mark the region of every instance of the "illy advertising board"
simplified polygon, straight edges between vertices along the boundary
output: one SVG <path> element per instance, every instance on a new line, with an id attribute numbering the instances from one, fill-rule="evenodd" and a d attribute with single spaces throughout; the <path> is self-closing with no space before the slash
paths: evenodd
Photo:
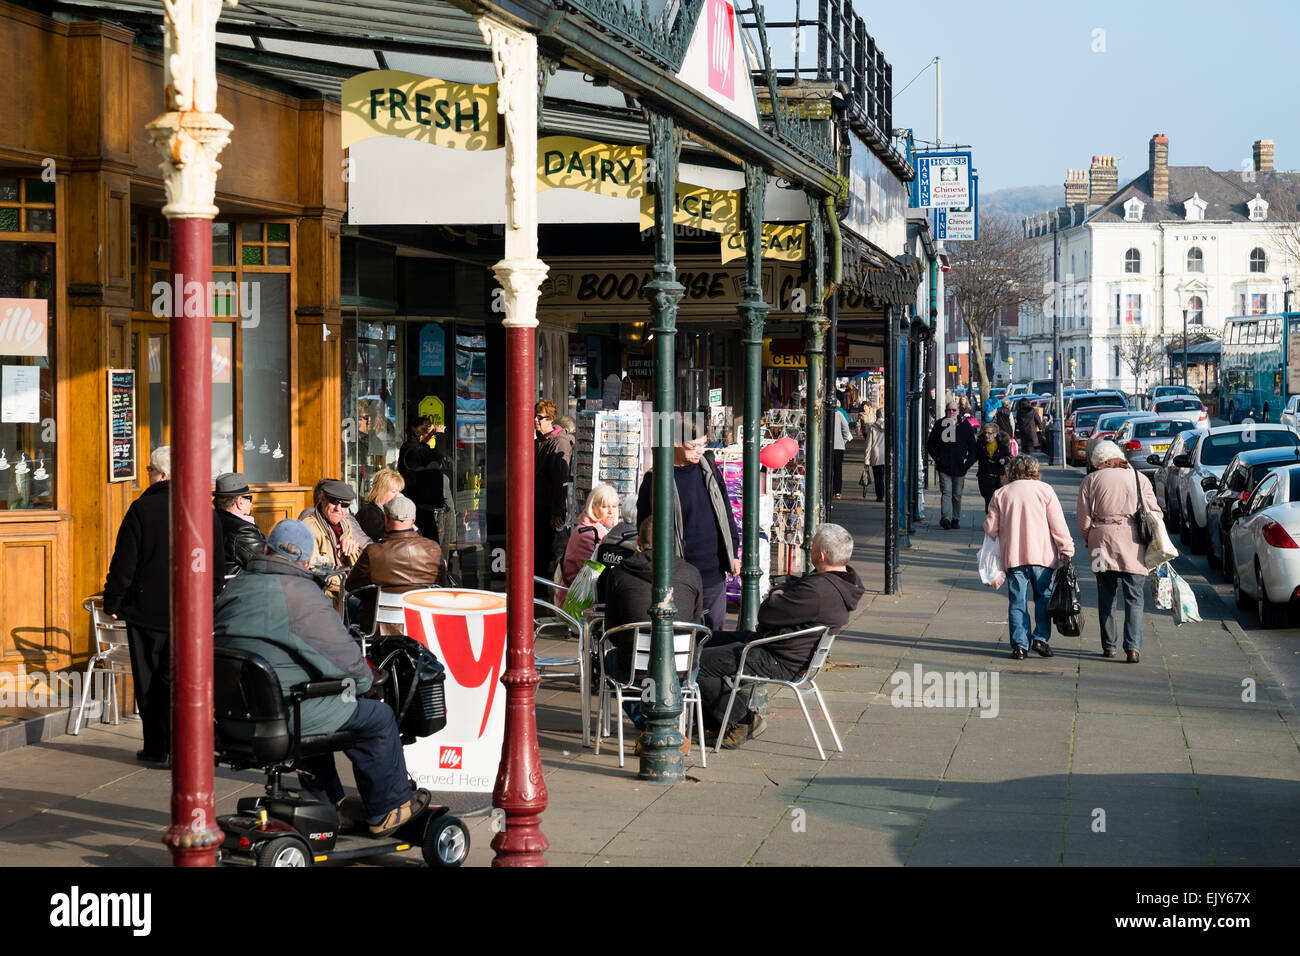
<path id="1" fill-rule="evenodd" d="M 447 714 L 447 727 L 430 737 L 420 738 L 404 749 L 407 768 L 418 786 L 440 791 L 491 792 L 495 785 L 503 744 L 506 693 L 500 681 L 505 667 L 506 639 L 506 595 L 481 590 L 432 587 L 404 593 L 403 604 L 408 636 L 429 648 L 446 667 L 444 689 Z"/>

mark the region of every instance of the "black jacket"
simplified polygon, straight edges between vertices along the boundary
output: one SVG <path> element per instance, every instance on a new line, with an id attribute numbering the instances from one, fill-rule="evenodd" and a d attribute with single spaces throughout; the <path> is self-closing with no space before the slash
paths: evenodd
<path id="1" fill-rule="evenodd" d="M 593 556 L 595 560 L 604 565 L 606 569 L 597 580 L 597 598 L 600 603 L 604 603 L 607 596 L 607 583 L 614 568 L 619 566 L 636 553 L 638 532 L 634 525 L 620 522 L 610 529 L 598 545 Z"/>
<path id="2" fill-rule="evenodd" d="M 976 436 L 978 461 L 977 475 L 981 478 L 1000 478 L 1005 472 L 1006 466 L 1011 458 L 1010 436 L 1000 430 L 996 439 L 996 449 L 991 457 L 988 451 L 988 443 Z"/>
<path id="3" fill-rule="evenodd" d="M 250 559 L 264 554 L 266 541 L 257 526 L 228 511 L 218 510 L 216 512 L 223 536 L 224 575 L 229 576 L 237 573 L 246 568 Z"/>
<path id="4" fill-rule="evenodd" d="M 386 533 L 386 521 L 383 509 L 378 505 L 372 502 L 363 502 L 358 508 L 355 516 L 357 523 L 374 544 L 384 541 Z"/>
<path id="5" fill-rule="evenodd" d="M 602 574 L 602 579 L 608 578 L 605 605 L 604 627 L 606 631 L 623 624 L 650 620 L 653 574 L 652 551 L 638 552 L 618 566 Z M 677 611 L 676 620 L 692 623 L 702 623 L 704 616 L 701 579 L 698 571 L 686 561 L 676 558 L 673 569 L 673 596 Z M 630 635 L 616 644 L 617 664 L 621 675 L 626 675 L 631 669 L 634 643 Z"/>
<path id="6" fill-rule="evenodd" d="M 771 592 L 759 608 L 757 630 L 760 637 L 800 630 L 817 625 L 828 625 L 834 633 L 844 626 L 863 595 L 864 588 L 855 570 L 850 566 L 843 572 L 816 573 L 799 578 L 789 578 L 785 584 Z M 809 663 L 818 640 L 814 636 L 764 645 L 764 649 L 779 660 L 794 673 L 800 671 Z"/>
<path id="7" fill-rule="evenodd" d="M 548 436 L 535 438 L 535 491 L 534 508 L 535 516 L 558 517 L 568 522 L 568 485 L 571 480 L 571 465 L 574 448 L 574 437 L 563 429 L 557 428 Z M 547 533 L 550 529 L 542 529 L 537 533 Z"/>
<path id="8" fill-rule="evenodd" d="M 725 482 L 712 451 L 705 452 L 697 464 L 713 511 L 712 517 L 717 534 L 718 573 L 724 576 L 731 575 L 741 540 Z M 638 493 L 637 508 L 637 526 L 653 514 L 653 468 L 644 474 Z M 703 515 L 684 516 L 674 472 L 673 495 L 675 530 L 675 553 L 681 555 L 685 521 L 703 520 Z M 715 569 L 707 569 L 703 571 L 712 573 Z"/>
<path id="9" fill-rule="evenodd" d="M 968 421 L 960 415 L 954 420 L 942 418 L 935 422 L 926 445 L 927 452 L 934 460 L 937 471 L 952 476 L 964 476 L 976 459 L 976 436 Z"/>
<path id="10" fill-rule="evenodd" d="M 163 481 L 152 485 L 130 506 L 119 529 L 114 552 L 104 586 L 104 611 L 132 624 L 155 630 L 170 631 L 170 481 Z M 224 555 L 223 535 L 219 520 L 213 511 L 213 555 Z M 223 564 L 213 561 L 213 597 L 219 594 L 224 584 Z"/>
<path id="11" fill-rule="evenodd" d="M 442 468 L 445 461 L 446 443 L 446 432 L 436 434 L 434 447 L 429 447 L 426 443 L 413 440 L 406 441 L 399 449 L 397 468 L 405 483 L 403 494 L 416 504 L 417 510 L 430 512 L 445 506 L 445 500 Z M 431 517 L 417 515 L 417 521 L 422 530 Z"/>

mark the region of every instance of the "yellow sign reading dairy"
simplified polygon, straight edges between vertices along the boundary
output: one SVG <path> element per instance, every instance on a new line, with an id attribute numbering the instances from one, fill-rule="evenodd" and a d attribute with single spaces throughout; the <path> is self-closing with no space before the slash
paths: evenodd
<path id="1" fill-rule="evenodd" d="M 358 74 L 345 81 L 342 88 L 342 146 L 346 148 L 359 141 L 378 136 L 393 136 L 464 150 L 489 150 L 499 148 L 497 97 L 497 84 L 478 85 L 453 82 L 400 71 L 378 70 Z"/>
<path id="2" fill-rule="evenodd" d="M 675 190 L 674 223 L 704 231 L 726 234 L 739 230 L 739 191 L 722 191 L 678 182 Z M 647 193 L 641 197 L 640 216 L 640 229 L 644 231 L 654 227 L 654 197 Z"/>
<path id="3" fill-rule="evenodd" d="M 806 257 L 806 223 L 784 225 L 764 223 L 762 227 L 762 257 L 787 261 L 803 261 Z M 722 236 L 721 246 L 721 261 L 725 263 L 744 256 L 746 252 L 745 236 L 741 231 Z"/>
<path id="4" fill-rule="evenodd" d="M 645 192 L 643 177 L 646 149 L 645 145 L 623 146 L 607 144 L 570 136 L 554 136 L 538 139 L 538 189 L 563 188 L 576 189 L 591 193 L 622 198 L 640 198 Z"/>

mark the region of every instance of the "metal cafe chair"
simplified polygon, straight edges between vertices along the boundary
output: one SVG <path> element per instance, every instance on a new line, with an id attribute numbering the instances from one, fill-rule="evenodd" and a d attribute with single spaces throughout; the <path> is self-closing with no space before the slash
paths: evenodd
<path id="1" fill-rule="evenodd" d="M 737 693 L 744 684 L 750 684 L 750 699 L 759 684 L 769 683 L 787 687 L 794 691 L 821 758 L 825 760 L 826 756 L 804 699 L 810 694 L 815 695 L 839 752 L 844 750 L 816 681 L 825 665 L 835 636 L 826 625 L 817 625 L 797 631 L 759 638 L 744 645 L 735 675 L 726 679 L 732 686 L 721 727 L 723 731 L 730 725 L 730 717 Z M 746 658 L 752 648 L 796 637 L 819 635 L 820 637 L 808 664 L 803 671 L 790 680 L 745 673 Z M 720 749 L 724 734 L 719 732 L 715 753 Z"/>
<path id="2" fill-rule="evenodd" d="M 590 682 L 591 678 L 587 640 L 587 630 L 583 622 L 564 611 L 561 607 L 539 598 L 534 598 L 534 638 L 546 631 L 560 629 L 576 638 L 578 643 L 576 656 L 534 656 L 534 666 L 542 678 L 565 677 L 578 678 L 580 698 L 579 705 L 583 746 L 590 746 Z"/>
<path id="3" fill-rule="evenodd" d="M 366 654 L 369 643 L 382 634 L 381 625 L 395 625 L 399 627 L 402 634 L 406 634 L 405 610 L 402 600 L 402 595 L 409 590 L 436 588 L 440 585 L 429 583 L 419 583 L 394 588 L 373 584 L 363 586 L 346 594 L 349 598 L 370 592 L 375 593 L 375 603 L 373 619 L 368 630 L 359 630 L 362 655 Z"/>
<path id="4" fill-rule="evenodd" d="M 120 724 L 120 713 L 117 689 L 117 676 L 131 674 L 130 654 L 126 624 L 113 618 L 104 612 L 102 595 L 95 595 L 83 601 L 83 608 L 91 613 L 95 646 L 87 666 L 80 703 L 70 734 L 78 735 L 91 688 L 96 672 L 109 675 L 107 700 L 101 701 L 101 705 L 111 707 L 114 724 Z"/>
<path id="5" fill-rule="evenodd" d="M 611 732 L 611 720 L 616 721 L 619 749 L 619 766 L 624 767 L 623 703 L 642 701 L 642 681 L 649 667 L 652 633 L 652 622 L 637 622 L 618 626 L 603 633 L 598 660 L 600 688 L 600 726 L 596 734 L 595 751 L 599 755 L 600 741 Z M 703 625 L 685 622 L 674 622 L 674 667 L 681 685 L 683 700 L 681 728 L 689 740 L 692 722 L 697 729 L 702 765 L 707 767 L 702 704 L 698 685 L 695 678 L 701 653 L 712 632 Z M 605 652 L 615 646 L 614 638 L 631 633 L 635 640 L 632 672 L 625 681 L 605 670 Z"/>

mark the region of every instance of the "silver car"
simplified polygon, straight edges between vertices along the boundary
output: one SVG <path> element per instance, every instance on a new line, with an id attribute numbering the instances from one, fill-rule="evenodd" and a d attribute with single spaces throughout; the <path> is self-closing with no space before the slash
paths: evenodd
<path id="1" fill-rule="evenodd" d="M 1195 422 L 1185 419 L 1157 416 L 1147 413 L 1129 420 L 1120 426 L 1113 439 L 1125 454 L 1132 467 L 1150 477 L 1156 472 L 1157 466 L 1149 461 L 1150 457 L 1162 458 L 1181 432 L 1195 430 Z"/>
<path id="2" fill-rule="evenodd" d="M 1166 524 L 1171 533 L 1179 529 L 1182 518 L 1180 505 L 1183 499 L 1183 483 L 1187 474 L 1191 471 L 1190 467 L 1180 467 L 1174 464 L 1175 458 L 1189 453 L 1204 433 L 1198 429 L 1191 429 L 1178 433 L 1163 454 L 1151 453 L 1146 461 L 1155 469 L 1152 480 L 1155 493 L 1164 513 Z"/>

